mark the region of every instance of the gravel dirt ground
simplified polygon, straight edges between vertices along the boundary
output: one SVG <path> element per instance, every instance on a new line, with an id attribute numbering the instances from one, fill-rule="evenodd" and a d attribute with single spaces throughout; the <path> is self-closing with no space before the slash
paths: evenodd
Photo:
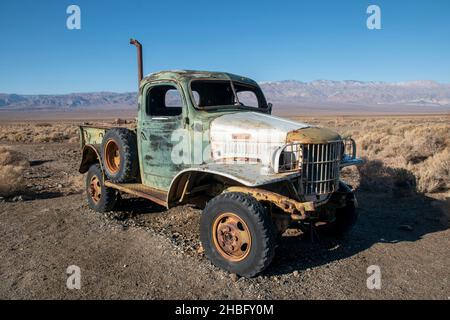
<path id="1" fill-rule="evenodd" d="M 0 299 L 99 299 L 316 299 L 450 299 L 450 255 L 449 202 L 415 194 L 400 196 L 391 194 L 358 190 L 357 195 L 360 208 L 360 219 L 351 234 L 340 240 L 323 237 L 313 242 L 298 231 L 289 229 L 281 239 L 272 265 L 260 276 L 252 279 L 238 278 L 213 266 L 203 255 L 199 242 L 198 223 L 201 211 L 187 206 L 167 210 L 142 199 L 122 198 L 116 211 L 104 214 L 96 213 L 88 209 L 84 194 L 79 192 L 82 181 L 77 172 L 80 158 L 79 145 L 66 143 L 47 143 L 43 144 L 15 144 L 16 148 L 30 159 L 31 165 L 26 174 L 27 191 L 25 196 L 0 200 Z M 77 264 L 81 269 L 81 290 L 69 290 L 66 286 L 66 267 Z M 369 290 L 366 285 L 367 269 L 371 265 L 381 266 L 382 286 L 380 290 Z"/>

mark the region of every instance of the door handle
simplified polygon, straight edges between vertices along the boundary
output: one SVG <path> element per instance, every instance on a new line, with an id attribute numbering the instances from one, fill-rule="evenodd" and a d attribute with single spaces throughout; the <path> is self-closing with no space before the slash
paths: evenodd
<path id="1" fill-rule="evenodd" d="M 145 135 L 144 132 L 140 132 L 142 133 L 140 134 L 142 139 L 144 140 L 148 140 L 147 139 Z"/>

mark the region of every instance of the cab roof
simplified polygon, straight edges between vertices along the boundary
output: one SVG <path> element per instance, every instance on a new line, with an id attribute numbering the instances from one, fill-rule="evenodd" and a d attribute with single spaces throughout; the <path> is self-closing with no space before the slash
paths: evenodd
<path id="1" fill-rule="evenodd" d="M 223 72 L 202 71 L 192 70 L 170 70 L 166 71 L 162 71 L 150 74 L 143 78 L 141 82 L 141 87 L 150 82 L 161 80 L 173 80 L 182 82 L 185 81 L 189 81 L 193 79 L 205 78 L 209 78 L 215 80 L 232 80 L 241 82 L 253 85 L 258 85 L 255 81 L 249 78 L 229 73 Z"/>

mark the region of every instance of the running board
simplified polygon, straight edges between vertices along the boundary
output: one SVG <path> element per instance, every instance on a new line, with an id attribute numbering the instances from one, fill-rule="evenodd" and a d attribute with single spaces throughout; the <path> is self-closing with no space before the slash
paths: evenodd
<path id="1" fill-rule="evenodd" d="M 105 186 L 116 189 L 120 191 L 140 197 L 147 199 L 156 203 L 162 206 L 167 207 L 167 192 L 149 187 L 139 183 L 126 183 L 120 184 L 114 183 L 110 181 L 105 181 Z"/>

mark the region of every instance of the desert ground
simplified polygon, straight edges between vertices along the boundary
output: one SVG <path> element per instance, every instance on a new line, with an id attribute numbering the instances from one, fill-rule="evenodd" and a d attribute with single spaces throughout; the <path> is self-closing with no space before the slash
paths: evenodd
<path id="1" fill-rule="evenodd" d="M 201 211 L 188 206 L 167 210 L 148 201 L 124 196 L 114 211 L 103 214 L 90 211 L 85 200 L 84 177 L 77 172 L 81 157 L 77 127 L 85 116 L 66 121 L 63 116 L 42 115 L 36 120 L 27 120 L 25 114 L 14 118 L 0 113 L 0 299 L 210 299 L 450 299 L 450 114 L 420 115 L 295 116 L 291 118 L 337 130 L 341 134 L 354 136 L 358 145 L 358 154 L 367 160 L 359 169 L 345 169 L 343 179 L 355 187 L 359 205 L 360 218 L 352 232 L 342 240 L 323 236 L 313 241 L 295 229 L 288 229 L 280 240 L 273 263 L 262 275 L 251 279 L 241 278 L 216 268 L 204 257 L 199 241 L 198 224 Z M 369 290 L 366 285 L 367 268 L 373 264 L 381 268 L 382 289 Z M 81 267 L 81 290 L 70 290 L 66 287 L 67 269 L 71 264 Z M 91 115 L 90 122 L 111 121 L 98 115 Z"/>

